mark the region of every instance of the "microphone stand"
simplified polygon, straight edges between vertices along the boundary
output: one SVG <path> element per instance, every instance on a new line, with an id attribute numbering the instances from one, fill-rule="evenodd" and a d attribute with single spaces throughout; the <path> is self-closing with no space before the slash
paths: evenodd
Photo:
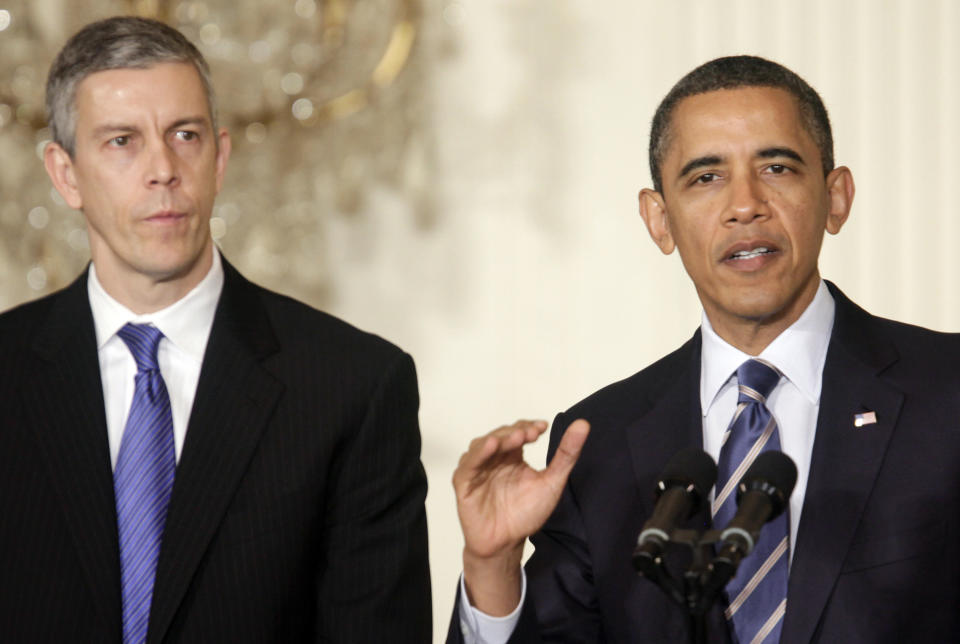
<path id="1" fill-rule="evenodd" d="M 734 576 L 741 561 L 751 550 L 762 526 L 785 510 L 797 477 L 796 467 L 789 457 L 778 451 L 768 451 L 757 456 L 738 485 L 737 512 L 724 530 L 711 529 L 703 533 L 688 529 L 664 529 L 664 518 L 676 517 L 662 510 L 659 518 L 641 532 L 632 559 L 637 573 L 651 580 L 686 612 L 690 643 L 707 644 L 706 615 L 727 584 Z M 663 555 L 668 548 L 690 548 L 692 562 L 679 582 L 672 577 L 664 564 Z M 657 488 L 662 491 L 670 480 L 665 473 Z M 691 484 L 686 493 L 699 492 L 695 484 Z M 676 495 L 676 486 L 667 491 Z M 714 555 L 717 542 L 722 544 Z M 662 500 L 658 500 L 655 516 Z"/>
<path id="2" fill-rule="evenodd" d="M 690 644 L 708 644 L 706 616 L 717 597 L 735 573 L 739 559 L 734 562 L 713 556 L 714 551 L 713 544 L 720 541 L 720 531 L 713 529 L 701 534 L 694 530 L 685 529 L 671 531 L 670 540 L 661 545 L 666 548 L 675 547 L 689 548 L 692 555 L 692 562 L 679 581 L 667 569 L 662 556 L 651 557 L 641 553 L 638 547 L 633 556 L 633 564 L 639 575 L 648 579 L 657 585 L 670 599 L 684 610 Z"/>

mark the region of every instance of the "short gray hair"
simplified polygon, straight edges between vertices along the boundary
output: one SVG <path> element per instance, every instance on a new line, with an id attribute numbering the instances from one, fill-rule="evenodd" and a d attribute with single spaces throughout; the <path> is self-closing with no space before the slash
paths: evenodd
<path id="1" fill-rule="evenodd" d="M 116 69 L 145 69 L 160 63 L 190 63 L 197 70 L 205 91 L 213 130 L 217 132 L 217 109 L 208 65 L 199 50 L 180 32 L 160 21 L 132 16 L 119 16 L 91 23 L 71 37 L 57 56 L 50 70 L 46 87 L 46 113 L 53 140 L 73 157 L 75 152 L 76 104 L 76 88 L 83 79 L 97 72 Z"/>

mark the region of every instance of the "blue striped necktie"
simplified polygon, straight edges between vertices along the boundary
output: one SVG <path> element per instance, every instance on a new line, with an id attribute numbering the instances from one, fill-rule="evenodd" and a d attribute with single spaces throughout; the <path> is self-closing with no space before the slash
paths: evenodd
<path id="1" fill-rule="evenodd" d="M 727 586 L 728 606 L 725 612 L 727 619 L 732 622 L 735 640 L 742 644 L 774 643 L 779 641 L 786 605 L 789 552 L 788 512 L 763 526 L 753 552 L 741 561 L 736 575 Z M 713 525 L 722 529 L 736 513 L 736 486 L 757 455 L 764 451 L 781 449 L 776 422 L 765 403 L 767 398 L 780 380 L 780 372 L 772 365 L 757 358 L 743 363 L 737 370 L 739 390 L 738 407 L 725 435 L 718 462 L 718 474 L 713 512 Z"/>
<path id="2" fill-rule="evenodd" d="M 157 561 L 176 467 L 171 409 L 168 393 L 158 365 L 157 352 L 163 335 L 156 327 L 128 323 L 117 333 L 132 353 L 138 369 L 135 379 L 135 391 L 122 438 L 114 476 L 119 535 L 122 591 L 123 644 L 142 644 L 146 639 Z"/>

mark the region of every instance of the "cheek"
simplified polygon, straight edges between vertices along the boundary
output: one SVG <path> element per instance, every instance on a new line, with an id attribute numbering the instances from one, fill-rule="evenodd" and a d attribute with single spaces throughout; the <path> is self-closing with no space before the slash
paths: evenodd
<path id="1" fill-rule="evenodd" d="M 679 250 L 686 261 L 705 262 L 712 255 L 713 237 L 717 231 L 716 227 L 710 225 L 710 221 L 708 217 L 687 216 L 689 217 L 678 218 L 671 226 L 671 232 Z"/>
<path id="2" fill-rule="evenodd" d="M 784 211 L 789 221 L 788 225 L 794 238 L 808 240 L 821 238 L 826 224 L 826 210 L 825 203 L 808 195 L 804 195 L 789 203 Z"/>
<path id="3" fill-rule="evenodd" d="M 77 182 L 84 206 L 84 211 L 101 220 L 119 218 L 119 215 L 128 210 L 128 205 L 131 201 L 131 195 L 136 191 L 133 182 L 119 180 L 117 176 L 98 176 L 96 177 L 88 177 L 86 181 Z"/>
<path id="4" fill-rule="evenodd" d="M 681 236 L 677 241 L 677 246 L 685 271 L 697 282 L 706 280 L 710 274 L 712 261 L 709 240 L 695 235 L 690 235 L 688 230 L 686 234 Z"/>

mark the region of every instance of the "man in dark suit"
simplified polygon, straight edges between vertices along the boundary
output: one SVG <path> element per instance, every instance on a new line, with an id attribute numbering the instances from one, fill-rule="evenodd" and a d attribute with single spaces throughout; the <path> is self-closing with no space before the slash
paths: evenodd
<path id="1" fill-rule="evenodd" d="M 201 55 L 179 32 L 157 21 L 116 17 L 87 26 L 69 41 L 53 65 L 48 85 L 48 110 L 54 141 L 45 150 L 45 165 L 57 190 L 87 221 L 93 264 L 71 287 L 0 315 L 0 580 L 0 640 L 14 642 L 428 642 L 431 626 L 425 511 L 426 478 L 419 460 L 418 396 L 412 359 L 388 342 L 246 280 L 222 258 L 210 239 L 209 220 L 230 152 L 230 136 L 218 127 L 208 69 Z M 151 338 L 147 351 L 137 338 Z"/>
<path id="2" fill-rule="evenodd" d="M 654 485 L 666 462 L 682 448 L 701 446 L 722 465 L 743 426 L 741 409 L 762 409 L 764 430 L 743 467 L 776 436 L 783 451 L 797 462 L 799 477 L 783 523 L 783 545 L 756 562 L 744 587 L 721 597 L 706 619 L 708 639 L 717 642 L 919 642 L 956 640 L 960 627 L 960 338 L 873 317 L 820 278 L 817 262 L 824 231 L 838 233 L 849 213 L 855 189 L 849 169 L 834 166 L 829 120 L 817 93 L 791 71 L 764 59 L 742 56 L 713 60 L 685 76 L 664 99 L 653 121 L 649 154 L 655 189 L 640 192 L 640 212 L 655 243 L 666 254 L 677 248 L 704 308 L 703 325 L 685 345 L 640 373 L 601 390 L 555 418 L 548 468 L 538 473 L 523 462 L 520 449 L 547 429 L 544 422 L 520 421 L 474 441 L 453 476 L 465 540 L 463 577 L 448 641 L 684 642 L 692 635 L 684 611 L 655 586 L 632 571 L 631 556 L 641 529 L 654 510 Z M 744 391 L 750 363 L 770 366 L 778 379 L 770 392 Z M 711 508 L 704 507 L 685 526 L 702 530 L 711 526 Z M 682 547 L 667 548 L 667 567 L 682 572 Z M 523 541 L 530 534 L 536 550 L 523 572 L 520 567 Z M 773 611 L 754 614 L 744 608 L 753 600 L 772 601 Z M 720 481 L 711 495 L 714 513 L 723 502 Z M 760 531 L 760 543 L 776 529 L 770 522 Z"/>

